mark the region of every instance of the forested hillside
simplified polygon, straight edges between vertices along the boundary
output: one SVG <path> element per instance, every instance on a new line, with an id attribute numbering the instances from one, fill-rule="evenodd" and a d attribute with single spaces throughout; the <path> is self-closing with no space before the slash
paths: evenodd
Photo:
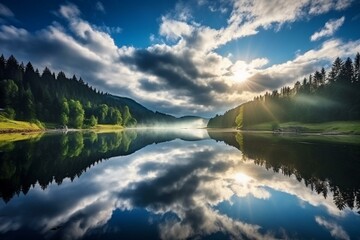
<path id="1" fill-rule="evenodd" d="M 252 125 L 268 122 L 276 123 L 294 121 L 308 123 L 312 123 L 332 121 L 341 121 L 360 120 L 360 55 L 358 52 L 355 59 L 348 58 L 344 61 L 338 57 L 333 63 L 328 74 L 323 68 L 300 81 L 296 82 L 293 87 L 284 87 L 271 93 L 267 92 L 263 95 L 255 97 L 253 101 L 248 102 L 228 111 L 223 115 L 219 115 L 209 120 L 208 127 L 216 127 L 227 128 L 236 127 L 241 129 L 245 129 Z"/>
<path id="2" fill-rule="evenodd" d="M 78 128 L 89 127 L 99 124 L 117 124 L 127 126 L 132 126 L 141 123 L 162 122 L 170 122 L 175 120 L 175 117 L 149 110 L 132 99 L 114 96 L 100 91 L 87 84 L 82 78 L 72 77 L 67 77 L 64 72 L 54 73 L 47 67 L 40 73 L 30 62 L 25 65 L 18 62 L 16 58 L 12 55 L 6 60 L 2 54 L 0 60 L 0 106 L 1 114 L 11 119 L 22 120 L 34 122 L 46 122 Z"/>

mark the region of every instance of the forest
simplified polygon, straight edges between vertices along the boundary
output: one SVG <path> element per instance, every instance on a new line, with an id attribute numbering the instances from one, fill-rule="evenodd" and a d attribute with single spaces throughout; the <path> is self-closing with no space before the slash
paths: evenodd
<path id="1" fill-rule="evenodd" d="M 68 126 L 72 128 L 85 128 L 92 127 L 98 124 L 113 124 L 125 126 L 132 126 L 137 124 L 137 120 L 132 116 L 131 111 L 128 106 L 120 104 L 106 93 L 101 92 L 85 83 L 83 79 L 75 76 L 68 78 L 62 70 L 56 74 L 46 67 L 40 75 L 39 69 L 34 69 L 33 65 L 29 61 L 25 67 L 23 63 L 19 63 L 15 57 L 11 55 L 7 60 L 2 54 L 0 60 L 0 114 L 5 117 L 11 119 L 27 121 L 41 125 L 41 122 L 58 124 L 60 126 Z"/>
<path id="2" fill-rule="evenodd" d="M 233 128 L 245 129 L 252 125 L 270 122 L 274 122 L 274 129 L 278 123 L 285 122 L 320 123 L 334 121 L 351 121 L 360 120 L 360 55 L 358 52 L 354 59 L 348 58 L 344 61 L 339 57 L 335 59 L 328 73 L 323 68 L 306 77 L 301 81 L 296 81 L 293 87 L 284 87 L 279 90 L 275 90 L 256 97 L 252 101 L 242 104 L 235 108 L 228 111 L 223 115 L 217 115 L 209 121 L 208 127 Z"/>

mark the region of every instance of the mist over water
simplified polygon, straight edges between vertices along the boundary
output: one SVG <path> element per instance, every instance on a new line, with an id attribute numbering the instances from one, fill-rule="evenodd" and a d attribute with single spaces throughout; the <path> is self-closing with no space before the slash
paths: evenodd
<path id="1" fill-rule="evenodd" d="M 139 129 L 143 128 L 156 129 L 201 129 L 206 128 L 209 121 L 210 120 L 202 118 L 199 118 L 195 119 L 182 119 L 175 121 L 171 123 L 157 122 L 153 122 L 149 125 L 150 124 L 138 124 L 136 128 Z"/>

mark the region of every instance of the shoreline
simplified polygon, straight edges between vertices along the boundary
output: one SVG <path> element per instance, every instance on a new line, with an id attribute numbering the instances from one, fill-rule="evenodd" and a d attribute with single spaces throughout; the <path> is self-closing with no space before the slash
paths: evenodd
<path id="1" fill-rule="evenodd" d="M 76 129 L 70 128 L 66 130 L 61 128 L 35 129 L 0 129 L 0 137 L 1 135 L 10 134 L 22 134 L 41 133 L 65 133 L 69 132 L 88 131 L 100 132 L 113 131 L 117 131 L 124 130 L 125 128 L 121 126 L 119 126 L 112 128 L 109 126 L 99 126 L 97 127 L 92 128 Z"/>
<path id="2" fill-rule="evenodd" d="M 336 130 L 327 128 L 321 129 L 321 127 L 313 128 L 313 129 L 306 127 L 306 124 L 302 125 L 297 123 L 291 126 L 283 126 L 272 131 L 269 127 L 253 128 L 246 129 L 228 128 L 210 128 L 212 127 L 196 128 L 197 129 L 203 129 L 208 131 L 217 132 L 230 132 L 253 133 L 261 133 L 279 135 L 302 135 L 325 136 L 360 136 L 360 132 L 353 128 L 341 129 Z M 24 134 L 37 133 L 62 133 L 82 131 L 106 132 L 110 132 L 123 130 L 128 129 L 144 129 L 142 128 L 134 128 L 132 127 L 128 128 L 118 125 L 114 125 L 100 124 L 94 127 L 89 128 L 77 129 L 71 128 L 67 129 L 59 128 L 45 128 L 33 127 L 33 124 L 28 123 L 31 125 L 30 128 L 0 128 L 0 135 L 11 134 Z M 146 129 L 150 129 L 153 127 L 147 127 Z"/>
<path id="3" fill-rule="evenodd" d="M 321 136 L 360 136 L 360 134 L 356 133 L 346 132 L 320 132 L 322 131 L 316 132 L 302 132 L 286 131 L 276 132 L 278 131 L 264 130 L 236 130 L 243 133 L 267 133 L 281 136 L 282 135 L 302 135 Z"/>
<path id="4" fill-rule="evenodd" d="M 200 128 L 208 131 L 219 132 L 230 132 L 253 133 L 262 133 L 278 135 L 305 135 L 328 136 L 360 136 L 360 133 L 344 132 L 338 132 L 334 131 L 330 132 L 313 131 L 307 132 L 283 131 L 261 130 L 244 130 L 233 128 Z M 99 127 L 95 128 L 73 129 L 64 130 L 60 128 L 58 129 L 0 129 L 0 135 L 7 134 L 21 134 L 42 133 L 62 133 L 82 131 L 108 132 L 124 130 L 127 128 L 119 127 L 112 128 L 106 127 Z M 137 129 L 136 127 L 131 129 Z M 141 129 L 143 128 L 138 128 Z"/>
<path id="5" fill-rule="evenodd" d="M 240 131 L 244 133 L 248 132 L 255 133 L 270 133 L 280 135 L 315 135 L 332 136 L 347 135 L 360 136 L 360 121 L 333 121 L 331 122 L 313 123 L 291 122 L 273 123 L 275 122 L 265 122 L 260 124 L 256 124 L 245 127 L 241 129 L 233 127 L 234 128 L 227 128 L 227 130 L 231 129 L 234 131 Z M 215 128 L 218 129 L 223 129 L 221 128 Z"/>
<path id="6" fill-rule="evenodd" d="M 279 132 L 270 130 L 244 130 L 233 128 L 206 128 L 206 130 L 214 132 L 237 132 L 244 133 L 265 134 L 270 134 L 282 136 L 283 135 L 292 135 L 296 136 L 297 135 L 302 136 L 300 135 L 319 136 L 360 136 L 360 133 L 344 132 L 339 131 L 339 132 L 334 131 L 330 132 L 313 131 L 305 132 L 307 131 L 302 132 L 288 131 L 283 131 Z"/>

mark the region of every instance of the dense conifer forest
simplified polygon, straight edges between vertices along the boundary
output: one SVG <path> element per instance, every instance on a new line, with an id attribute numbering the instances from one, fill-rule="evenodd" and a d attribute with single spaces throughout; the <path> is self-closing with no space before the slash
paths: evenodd
<path id="1" fill-rule="evenodd" d="M 208 127 L 214 127 L 229 128 L 236 127 L 241 129 L 245 129 L 251 125 L 259 124 L 267 122 L 273 122 L 275 127 L 277 123 L 284 122 L 290 122 L 317 123 L 333 121 L 347 121 L 360 120 L 360 54 L 357 53 L 354 60 L 347 58 L 344 62 L 340 57 L 336 58 L 327 74 L 324 68 L 295 83 L 293 87 L 284 87 L 279 90 L 275 90 L 271 92 L 267 92 L 263 95 L 255 97 L 253 101 L 248 102 L 228 111 L 223 115 L 218 115 L 209 120 Z"/>
<path id="2" fill-rule="evenodd" d="M 68 78 L 62 70 L 56 74 L 46 67 L 41 74 L 38 69 L 34 69 L 33 65 L 29 61 L 26 65 L 19 63 L 15 57 L 11 55 L 7 60 L 2 54 L 0 60 L 0 102 L 1 114 L 6 117 L 11 119 L 22 120 L 38 123 L 42 122 L 55 123 L 61 126 L 66 125 L 75 128 L 91 127 L 100 124 L 116 124 L 126 126 L 136 125 L 137 121 L 132 115 L 128 106 L 121 104 L 114 98 L 112 98 L 106 93 L 101 92 L 85 83 L 83 79 L 75 76 Z"/>

